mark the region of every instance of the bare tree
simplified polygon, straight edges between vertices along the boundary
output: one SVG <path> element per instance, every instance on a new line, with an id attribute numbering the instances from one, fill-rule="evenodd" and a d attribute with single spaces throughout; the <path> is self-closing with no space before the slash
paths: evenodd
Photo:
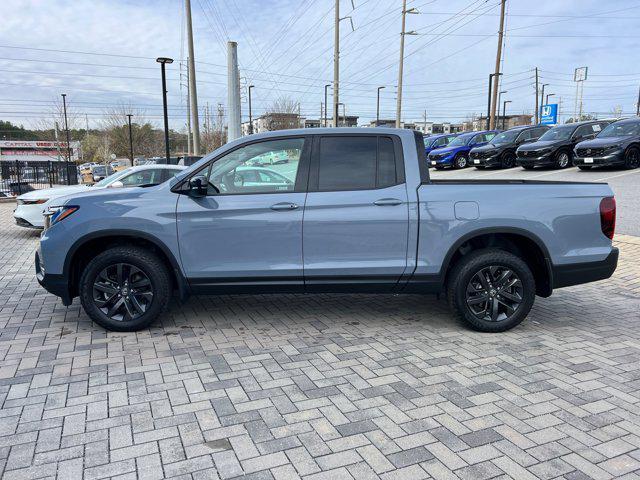
<path id="1" fill-rule="evenodd" d="M 300 127 L 299 104 L 288 97 L 281 97 L 273 102 L 265 115 L 267 123 L 267 129 L 271 131 L 298 128 Z"/>

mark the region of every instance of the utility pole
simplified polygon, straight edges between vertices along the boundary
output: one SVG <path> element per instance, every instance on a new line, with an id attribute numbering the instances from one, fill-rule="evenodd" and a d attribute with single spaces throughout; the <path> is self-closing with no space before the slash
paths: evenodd
<path id="1" fill-rule="evenodd" d="M 539 122 L 539 106 L 538 102 L 539 84 L 539 80 L 538 67 L 535 67 L 535 124 L 537 125 Z"/>
<path id="2" fill-rule="evenodd" d="M 228 136 L 227 141 L 233 141 L 241 136 L 241 123 L 240 100 L 240 91 L 238 65 L 237 52 L 237 43 L 232 41 L 227 42 L 228 50 L 228 109 L 229 113 L 228 122 Z"/>
<path id="3" fill-rule="evenodd" d="M 425 108 L 423 115 L 423 132 L 426 136 L 427 118 L 427 112 Z"/>
<path id="4" fill-rule="evenodd" d="M 253 134 L 252 112 L 252 102 L 251 91 L 254 87 L 254 85 L 250 85 L 248 88 L 248 99 L 249 119 L 249 134 Z"/>
<path id="5" fill-rule="evenodd" d="M 133 146 L 132 131 L 132 121 L 131 123 L 132 114 L 127 114 L 128 120 L 129 140 L 131 165 L 133 166 L 134 158 Z"/>
<path id="6" fill-rule="evenodd" d="M 640 87 L 638 93 L 638 98 L 636 111 L 636 115 L 639 116 L 640 116 Z"/>
<path id="7" fill-rule="evenodd" d="M 402 93 L 403 81 L 404 46 L 405 35 L 416 35 L 415 31 L 405 32 L 406 18 L 406 13 L 415 14 L 419 12 L 414 8 L 406 10 L 406 0 L 403 0 L 402 13 L 402 23 L 400 39 L 400 53 L 398 77 L 396 116 L 396 128 L 400 128 L 401 124 Z"/>
<path id="8" fill-rule="evenodd" d="M 334 128 L 338 126 L 338 119 L 337 121 L 338 113 L 339 91 L 339 41 L 340 37 L 339 32 L 340 15 L 339 10 L 340 4 L 340 0 L 335 0 L 334 31 L 334 67 L 333 90 L 333 106 L 332 111 L 333 119 L 332 119 Z"/>
<path id="9" fill-rule="evenodd" d="M 377 99 L 376 118 L 376 125 L 374 126 L 378 127 L 379 125 L 380 102 L 380 90 L 385 88 L 385 86 L 381 86 L 377 88 Z"/>
<path id="10" fill-rule="evenodd" d="M 497 103 L 496 105 L 497 100 L 499 80 L 500 70 L 500 64 L 502 53 L 504 26 L 505 8 L 506 0 L 501 0 L 500 27 L 499 25 L 498 40 L 495 67 L 495 76 L 497 77 L 494 86 L 493 84 L 492 104 L 489 127 L 489 129 L 495 129 L 495 118 Z"/>
<path id="11" fill-rule="evenodd" d="M 191 141 L 192 137 L 191 122 L 190 94 L 189 75 L 189 57 L 187 60 L 187 72 L 186 77 L 187 83 L 185 86 L 181 81 L 180 85 L 186 87 L 187 91 L 187 100 L 186 104 L 187 112 L 186 124 L 187 128 L 187 154 L 190 155 L 192 151 Z M 180 73 L 181 77 L 184 74 Z"/>
<path id="12" fill-rule="evenodd" d="M 69 165 L 72 160 L 72 155 L 70 143 L 70 134 L 68 126 L 67 112 L 66 107 L 66 94 L 62 93 L 63 102 L 63 106 L 65 125 L 67 145 L 67 149 L 68 155 L 66 166 L 67 180 L 67 185 L 71 185 L 71 177 L 69 173 Z"/>
<path id="13" fill-rule="evenodd" d="M 197 156 L 200 155 L 200 139 L 197 96 L 195 66 L 195 59 L 193 41 L 193 37 L 191 11 L 191 5 L 190 0 L 185 0 L 185 17 L 187 30 L 188 44 L 188 60 L 190 108 L 192 116 L 193 138 L 193 154 Z"/>

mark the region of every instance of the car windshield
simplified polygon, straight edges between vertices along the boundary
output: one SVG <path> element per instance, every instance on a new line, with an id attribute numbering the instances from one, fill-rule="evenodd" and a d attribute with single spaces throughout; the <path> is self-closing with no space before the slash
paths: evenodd
<path id="1" fill-rule="evenodd" d="M 521 130 L 509 130 L 511 131 L 506 131 L 499 134 L 494 137 L 490 142 L 492 144 L 502 144 L 514 142 Z"/>
<path id="2" fill-rule="evenodd" d="M 463 146 L 468 145 L 468 144 L 472 138 L 473 138 L 474 134 L 469 134 L 471 135 L 461 135 L 454 138 L 448 145 L 449 146 Z"/>
<path id="3" fill-rule="evenodd" d="M 598 136 L 598 138 L 614 137 L 635 136 L 640 135 L 640 122 L 620 122 L 611 124 L 604 129 Z"/>
<path id="4" fill-rule="evenodd" d="M 131 168 L 117 172 L 113 173 L 113 174 L 106 177 L 93 185 L 95 187 L 105 187 L 131 170 Z M 104 167 L 102 167 L 102 172 L 104 172 Z M 99 169 L 94 169 L 97 170 Z"/>
<path id="5" fill-rule="evenodd" d="M 576 128 L 576 126 L 560 126 L 551 129 L 544 133 L 539 139 L 541 141 L 552 141 L 565 140 L 570 138 L 573 132 Z"/>

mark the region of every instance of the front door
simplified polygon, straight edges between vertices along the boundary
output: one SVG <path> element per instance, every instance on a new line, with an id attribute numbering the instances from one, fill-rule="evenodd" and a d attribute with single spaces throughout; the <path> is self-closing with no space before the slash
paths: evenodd
<path id="1" fill-rule="evenodd" d="M 396 283 L 407 267 L 408 229 L 408 206 L 400 140 L 396 137 L 371 135 L 335 136 L 318 136 L 314 144 L 307 199 L 304 212 L 303 238 L 305 287 L 309 291 L 334 289 L 346 283 L 351 291 L 359 286 L 364 290 L 387 289 Z"/>
<path id="2" fill-rule="evenodd" d="M 287 137 L 246 144 L 214 160 L 200 172 L 209 178 L 209 193 L 200 199 L 180 194 L 177 207 L 178 240 L 183 268 L 194 290 L 215 291 L 251 290 L 254 286 L 263 290 L 270 285 L 289 285 L 292 291 L 303 290 L 302 223 L 308 165 L 307 140 L 303 137 Z"/>

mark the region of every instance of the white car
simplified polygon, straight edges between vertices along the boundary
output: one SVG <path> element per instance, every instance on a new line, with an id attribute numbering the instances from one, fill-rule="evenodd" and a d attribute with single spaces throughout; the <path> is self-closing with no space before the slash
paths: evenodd
<path id="1" fill-rule="evenodd" d="M 92 185 L 76 185 L 36 190 L 24 194 L 17 197 L 17 207 L 14 212 L 14 217 L 17 225 L 29 228 L 44 228 L 43 212 L 48 206 L 51 200 L 67 195 L 80 193 L 86 191 L 94 191 L 95 189 L 132 187 L 157 184 L 161 183 L 173 177 L 186 168 L 185 166 L 159 164 L 161 165 L 147 165 L 132 167 L 115 173 Z"/>

